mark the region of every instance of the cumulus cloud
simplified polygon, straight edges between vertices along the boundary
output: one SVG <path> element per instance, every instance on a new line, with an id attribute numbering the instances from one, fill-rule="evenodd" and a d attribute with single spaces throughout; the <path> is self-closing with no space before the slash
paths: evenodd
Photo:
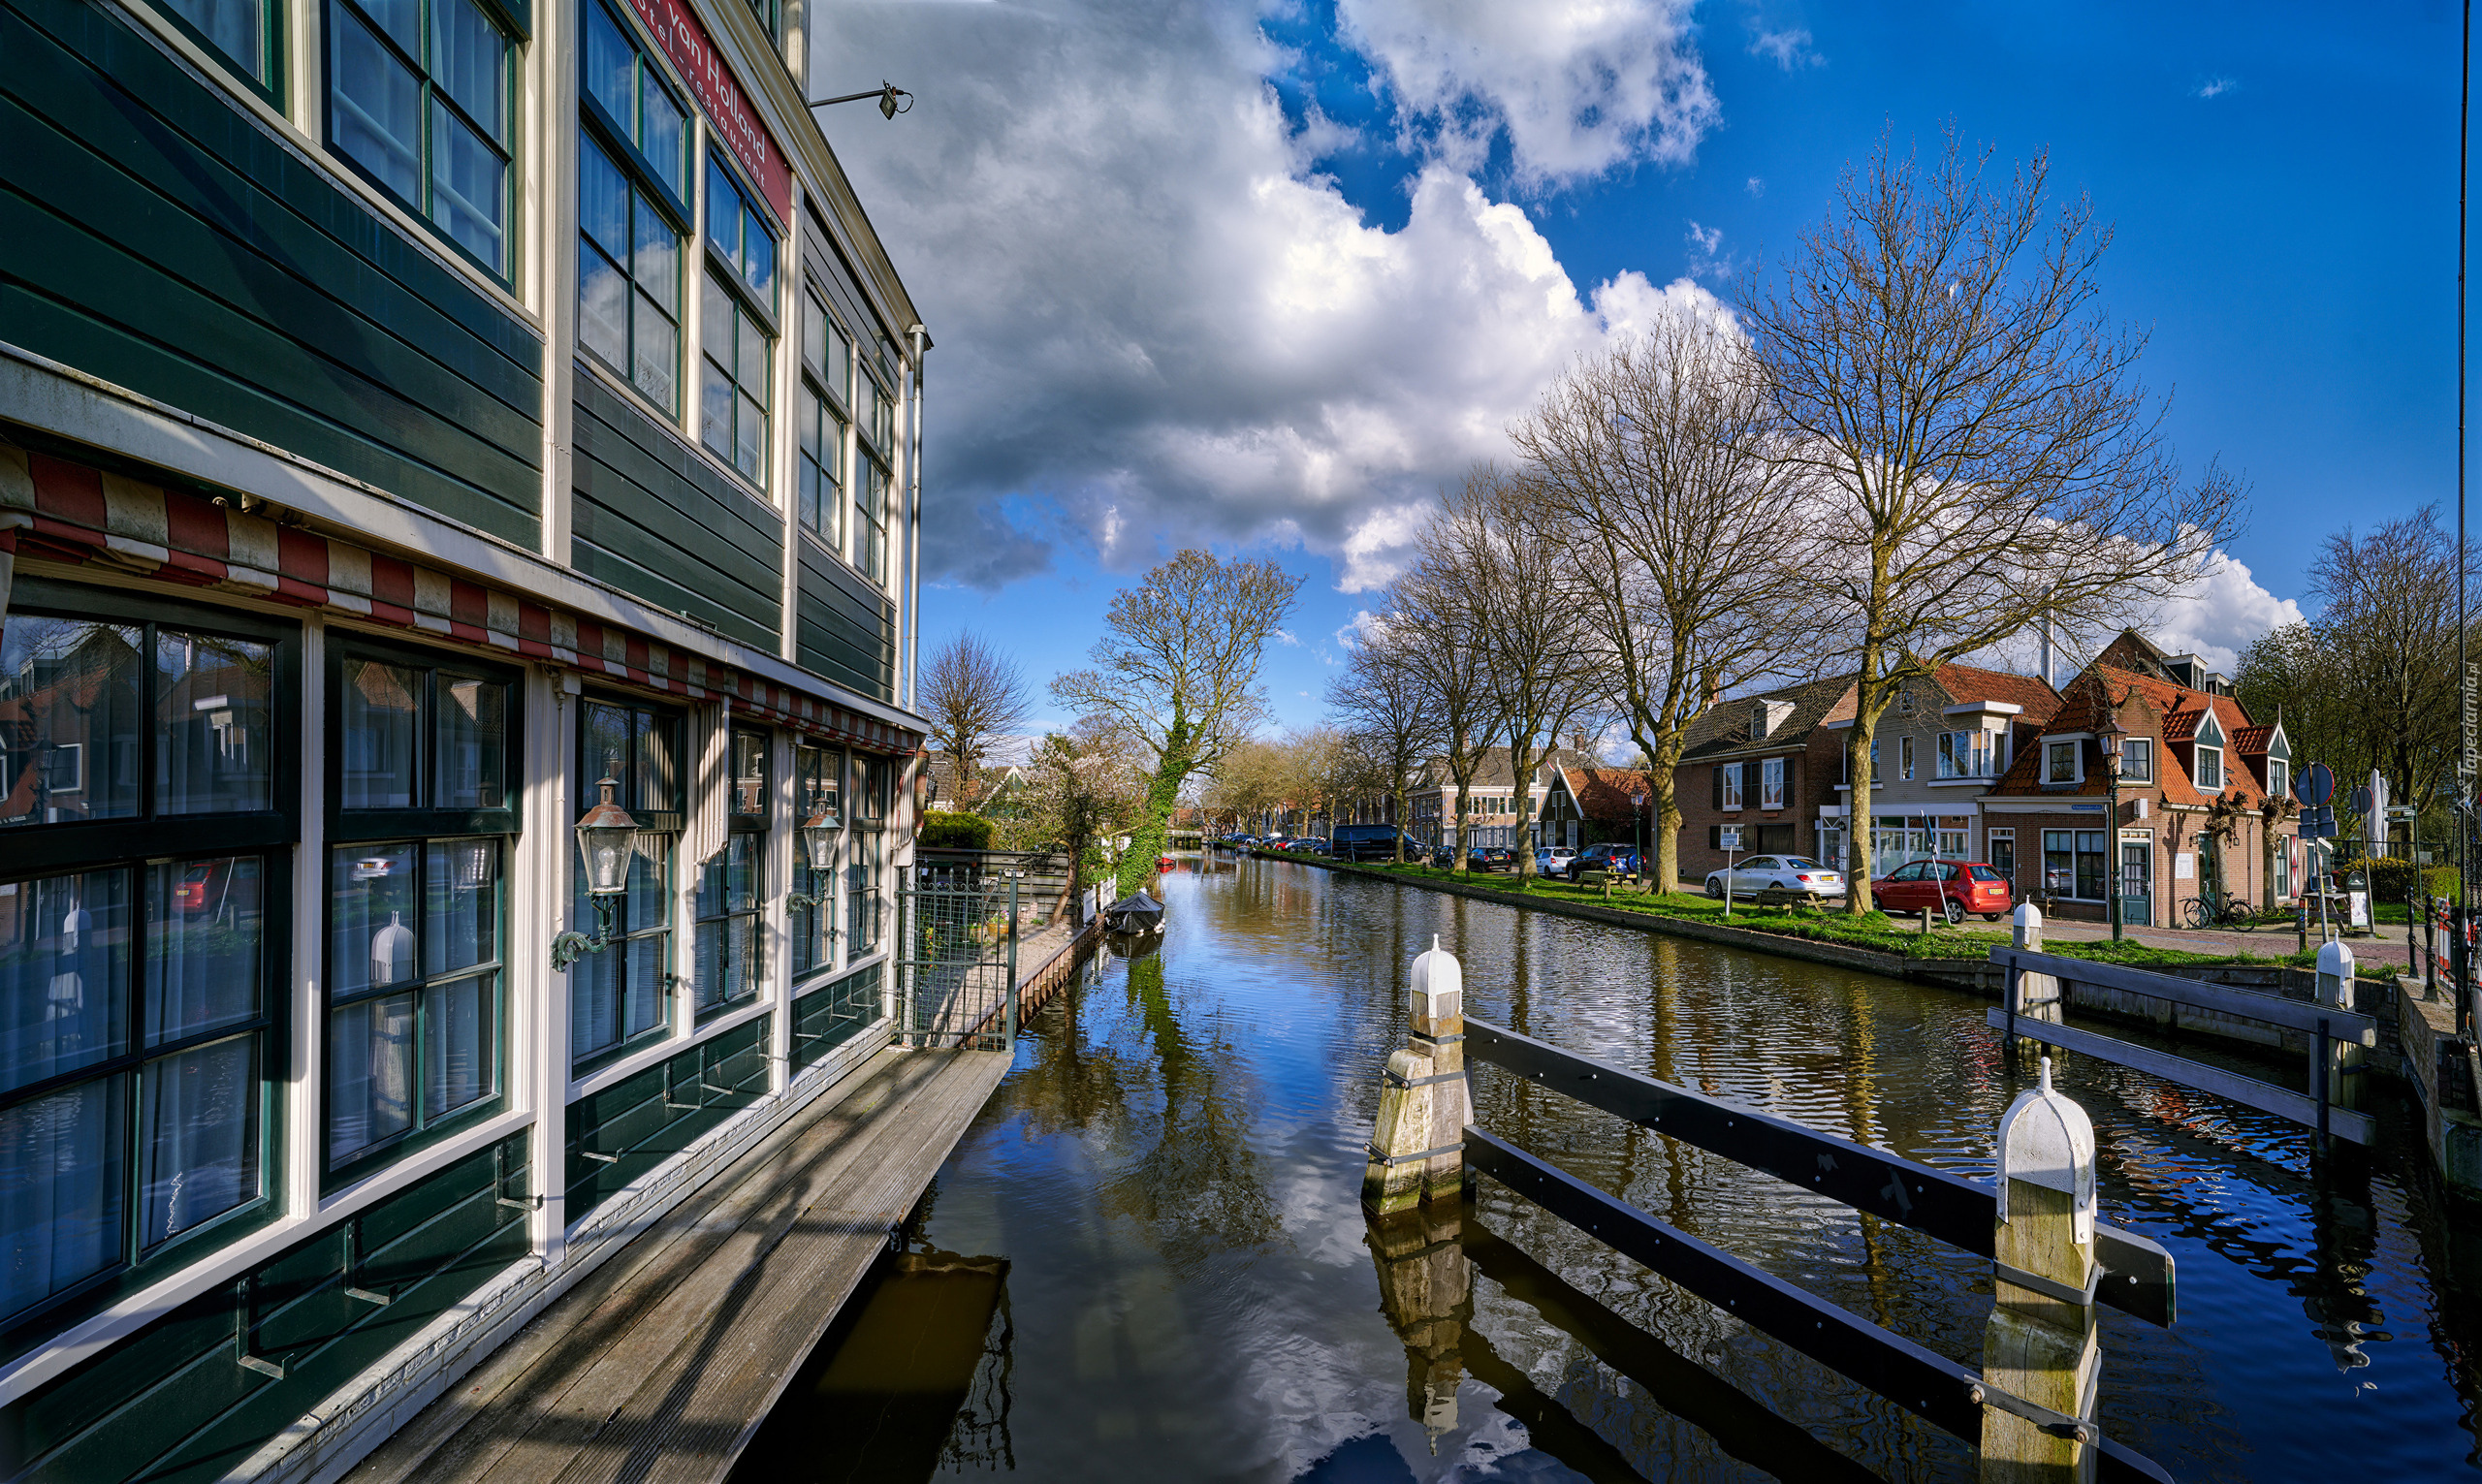
<path id="1" fill-rule="evenodd" d="M 1755 27 L 1748 50 L 1750 54 L 1771 58 L 1785 71 L 1791 72 L 1806 66 L 1819 65 L 1825 60 L 1812 47 L 1812 34 L 1804 28 L 1774 30 Z"/>
<path id="2" fill-rule="evenodd" d="M 1401 228 L 1374 227 L 1317 166 L 1318 146 L 1288 121 L 1265 79 L 1283 62 L 1245 8 L 1139 6 L 1135 0 L 1036 0 L 1004 6 L 839 6 L 817 12 L 814 89 L 863 86 L 882 74 L 940 78 L 896 125 L 865 113 L 829 119 L 833 141 L 934 337 L 924 481 L 943 516 L 926 529 L 925 578 L 993 587 L 1043 569 L 1066 544 L 1126 569 L 1181 541 L 1294 543 L 1336 556 L 1348 591 L 1386 582 L 1438 489 L 1476 458 L 1505 453 L 1504 426 L 1575 356 L 1706 292 L 1685 281 L 1661 289 L 1635 272 L 1581 291 L 1521 209 L 1434 156 L 1409 180 L 1410 210 Z M 1672 6 L 1609 4 L 1557 23 L 1513 58 L 1476 60 L 1503 26 L 1495 7 L 1447 8 L 1425 53 L 1398 7 L 1352 5 L 1354 33 L 1385 59 L 1388 83 L 1437 107 L 1458 88 L 1497 111 L 1535 174 L 1576 174 L 1631 154 L 1664 158 L 1695 142 L 1680 100 L 1707 97 Z"/>
<path id="3" fill-rule="evenodd" d="M 2228 77 L 2218 76 L 2200 82 L 2192 92 L 2192 96 L 2202 99 L 2210 100 L 2240 89 L 2239 80 Z"/>
<path id="4" fill-rule="evenodd" d="M 1344 38 L 1369 60 L 1400 105 L 1409 136 L 1461 168 L 1477 164 L 1504 133 L 1519 178 L 1539 184 L 1590 178 L 1639 158 L 1685 163 L 1721 113 L 1701 60 L 1691 44 L 1690 0 L 1540 0 L 1516 6 L 1502 0 L 1341 0 L 1338 12 Z"/>
<path id="5" fill-rule="evenodd" d="M 1271 637 L 1283 645 L 1298 647 L 1302 642 L 1289 631 L 1280 628 L 1271 631 Z"/>
<path id="6" fill-rule="evenodd" d="M 1745 185 L 1746 192 L 1753 197 L 1764 197 L 1766 185 L 1763 177 L 1753 175 L 1747 178 Z"/>
<path id="7" fill-rule="evenodd" d="M 2248 566 L 2226 553 L 2218 557 L 2187 594 L 2165 605 L 2142 630 L 2169 653 L 2196 652 L 2212 668 L 2228 675 L 2236 669 L 2241 651 L 2275 628 L 2303 621 L 2305 616 L 2295 600 L 2277 597 L 2256 580 Z"/>

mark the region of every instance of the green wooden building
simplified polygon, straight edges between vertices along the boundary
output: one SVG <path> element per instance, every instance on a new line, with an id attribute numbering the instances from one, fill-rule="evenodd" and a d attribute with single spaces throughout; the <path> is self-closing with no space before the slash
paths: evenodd
<path id="1" fill-rule="evenodd" d="M 0 1480 L 333 1479 L 693 1186 L 887 1043 L 892 885 L 909 861 L 922 721 L 912 710 L 924 327 L 805 104 L 803 0 L 0 0 Z M 575 826 L 607 793 L 632 828 L 607 895 L 591 895 Z M 557 964 L 555 939 L 601 931 L 601 948 Z"/>

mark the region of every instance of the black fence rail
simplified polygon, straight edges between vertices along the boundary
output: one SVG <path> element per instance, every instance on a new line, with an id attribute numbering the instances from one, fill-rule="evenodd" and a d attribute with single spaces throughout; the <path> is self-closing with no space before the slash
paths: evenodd
<path id="1" fill-rule="evenodd" d="M 2007 970 L 2002 1005 L 1987 1011 L 1987 1023 L 2010 1036 L 2026 1038 L 2153 1075 L 2310 1127 L 2323 1142 L 2330 1135 L 2367 1146 L 2377 1137 L 2372 1116 L 2338 1104 L 2331 1047 L 2339 1043 L 2370 1049 L 2377 1045 L 2377 1021 L 2357 1011 L 2129 967 L 2018 949 L 1994 948 L 1990 960 Z M 2028 1016 L 2024 1006 L 2023 978 L 2028 972 L 2138 995 L 2173 1006 L 2305 1033 L 2310 1040 L 2311 1091 L 2303 1093 L 2246 1075 L 2096 1032 Z"/>
<path id="2" fill-rule="evenodd" d="M 898 934 L 896 960 L 900 1040 L 913 1046 L 1004 1051 L 1013 1048 L 1019 883 L 1014 878 L 994 876 L 923 884 L 919 875 L 897 891 Z"/>
<path id="3" fill-rule="evenodd" d="M 1464 1129 L 1464 1160 L 1581 1232 L 1640 1263 L 1751 1326 L 1967 1441 L 1981 1442 L 1987 1407 L 2021 1417 L 2046 1434 L 2092 1446 L 2099 1479 L 2170 1480 L 2160 1466 L 2105 1437 L 2092 1421 L 2044 1407 L 1991 1385 L 1979 1373 L 1811 1294 L 1585 1183 L 1476 1125 Z M 1995 1189 L 1765 1113 L 1732 1104 L 1556 1048 L 1490 1023 L 1467 1019 L 1465 1055 L 1634 1122 L 1986 1256 L 1993 1255 L 1997 1202 Z M 2171 1254 L 2146 1238 L 2098 1224 L 2094 1245 L 2101 1273 L 2092 1299 L 2160 1324 L 2171 1323 L 2176 1303 Z"/>

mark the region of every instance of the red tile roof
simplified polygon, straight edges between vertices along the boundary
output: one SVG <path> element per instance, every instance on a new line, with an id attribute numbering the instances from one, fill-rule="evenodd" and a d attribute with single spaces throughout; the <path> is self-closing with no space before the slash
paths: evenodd
<path id="1" fill-rule="evenodd" d="M 2264 802 L 2263 783 L 2242 753 L 2249 750 L 2237 741 L 2246 732 L 2257 731 L 2236 699 L 2188 689 L 2170 681 L 2097 663 L 2067 686 L 2059 709 L 2041 735 L 2094 734 L 2107 708 L 2105 692 L 2125 698 L 2134 710 L 2122 709 L 2121 724 L 2137 735 L 2153 734 L 2168 743 L 2191 742 L 2201 717 L 2212 708 L 2231 745 L 2224 750 L 2225 792 L 2252 810 Z M 2055 795 L 2105 795 L 2110 789 L 2098 770 L 2089 768 L 2084 782 L 2075 789 L 2044 788 L 2040 782 L 2043 748 L 2039 741 L 2022 748 L 1991 794 L 2041 797 Z M 2210 802 L 2169 745 L 2157 749 L 2158 787 L 2167 803 L 2203 805 Z"/>

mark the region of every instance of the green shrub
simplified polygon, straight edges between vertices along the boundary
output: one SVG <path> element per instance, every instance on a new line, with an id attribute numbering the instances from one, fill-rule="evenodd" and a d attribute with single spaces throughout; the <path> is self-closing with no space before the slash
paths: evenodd
<path id="1" fill-rule="evenodd" d="M 971 813 L 931 810 L 927 815 L 918 842 L 923 848 L 983 850 L 990 849 L 994 826 L 989 819 Z"/>
<path id="2" fill-rule="evenodd" d="M 2374 901 L 2395 904 L 2402 904 L 2410 894 L 2416 868 L 2412 863 L 2396 858 L 2374 858 L 2363 862 Z M 2420 868 L 2430 896 L 2453 897 L 2458 893 L 2459 873 L 2453 867 L 2434 866 Z"/>

